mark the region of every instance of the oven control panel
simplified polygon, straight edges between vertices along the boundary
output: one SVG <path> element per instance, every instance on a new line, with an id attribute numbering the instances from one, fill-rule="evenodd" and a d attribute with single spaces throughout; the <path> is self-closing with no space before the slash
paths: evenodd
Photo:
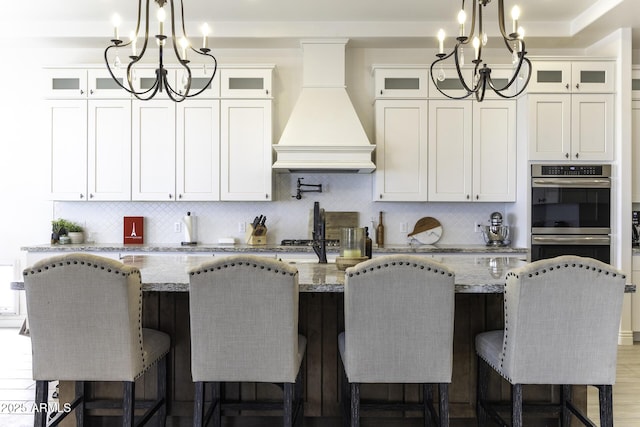
<path id="1" fill-rule="evenodd" d="M 556 177 L 571 176 L 594 177 L 611 177 L 611 165 L 552 165 L 534 164 L 532 167 L 532 177 Z"/>

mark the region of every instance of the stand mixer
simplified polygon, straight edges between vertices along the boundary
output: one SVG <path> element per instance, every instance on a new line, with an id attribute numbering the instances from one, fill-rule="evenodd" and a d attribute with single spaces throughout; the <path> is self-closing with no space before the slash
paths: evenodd
<path id="1" fill-rule="evenodd" d="M 483 238 L 487 246 L 505 246 L 510 243 L 509 236 L 509 226 L 503 224 L 503 218 L 501 213 L 497 212 L 493 212 L 490 217 L 490 225 L 480 227 L 482 232 Z"/>

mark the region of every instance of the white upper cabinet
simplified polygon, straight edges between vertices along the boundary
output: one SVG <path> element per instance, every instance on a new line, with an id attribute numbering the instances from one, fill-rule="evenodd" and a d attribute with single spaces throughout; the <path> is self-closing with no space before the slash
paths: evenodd
<path id="1" fill-rule="evenodd" d="M 53 200 L 65 200 L 78 201 L 87 200 L 87 102 L 82 100 L 54 100 L 46 102 L 45 109 L 47 116 L 47 121 L 49 145 L 51 151 L 50 162 L 50 195 Z"/>
<path id="2" fill-rule="evenodd" d="M 472 201 L 472 136 L 473 116 L 472 101 L 446 100 L 429 101 L 429 144 L 428 197 L 429 201 Z"/>
<path id="3" fill-rule="evenodd" d="M 196 99 L 192 99 L 177 104 L 176 133 L 176 182 L 177 200 L 186 201 L 214 201 L 219 200 L 220 154 L 220 101 L 216 100 Z"/>
<path id="4" fill-rule="evenodd" d="M 83 98 L 87 98 L 87 69 L 82 69 L 48 68 L 44 70 L 45 75 L 44 82 L 44 94 L 45 98 L 58 99 Z"/>
<path id="5" fill-rule="evenodd" d="M 470 101 L 436 100 L 429 103 L 429 201 L 511 202 L 516 200 L 516 102 L 508 100 L 487 100 L 481 103 Z"/>
<path id="6" fill-rule="evenodd" d="M 424 68 L 382 68 L 375 66 L 373 70 L 375 83 L 375 98 L 426 98 L 428 94 L 428 82 L 429 76 L 428 69 Z"/>
<path id="7" fill-rule="evenodd" d="M 189 93 L 189 97 L 204 89 L 204 91 L 195 97 L 189 99 L 205 99 L 220 98 L 220 70 L 219 68 L 211 83 L 210 81 L 213 68 L 208 66 L 204 68 L 201 66 L 193 66 L 191 69 L 191 85 Z M 175 70 L 175 74 L 177 89 L 180 94 L 184 93 L 188 75 L 185 69 L 179 68 Z"/>
<path id="8" fill-rule="evenodd" d="M 221 101 L 221 117 L 220 132 L 221 154 L 220 173 L 221 191 L 220 196 L 221 200 L 243 200 L 268 201 L 272 199 L 272 105 L 271 100 L 250 99 L 226 99 Z"/>
<path id="9" fill-rule="evenodd" d="M 94 98 L 121 99 L 130 99 L 131 95 L 116 82 L 106 68 L 99 69 L 91 69 L 87 70 L 88 98 Z M 125 77 L 125 69 L 115 70 L 114 74 L 119 83 L 127 87 L 128 84 Z"/>
<path id="10" fill-rule="evenodd" d="M 132 122 L 132 200 L 151 201 L 168 201 L 176 199 L 176 144 L 175 117 L 176 103 L 169 100 L 154 100 L 147 101 L 133 101 Z"/>
<path id="11" fill-rule="evenodd" d="M 88 100 L 88 155 L 87 160 L 88 184 L 88 200 L 94 201 L 113 200 L 131 200 L 131 100 Z"/>
<path id="12" fill-rule="evenodd" d="M 428 101 L 424 100 L 393 100 L 381 99 L 376 101 L 375 108 L 376 150 L 376 162 L 374 196 L 373 201 L 427 201 L 428 193 L 427 185 L 428 149 L 427 111 Z"/>
<path id="13" fill-rule="evenodd" d="M 532 61 L 532 75 L 527 89 L 527 93 L 612 93 L 615 89 L 614 83 L 615 61 L 565 61 Z"/>
<path id="14" fill-rule="evenodd" d="M 235 69 L 223 68 L 219 70 L 220 72 L 220 93 L 222 98 L 272 98 L 272 68 L 241 68 Z"/>
<path id="15" fill-rule="evenodd" d="M 589 94 L 571 95 L 549 94 L 533 94 L 528 96 L 529 120 L 529 160 L 587 160 L 608 161 L 613 160 L 614 124 L 614 95 L 606 94 Z"/>

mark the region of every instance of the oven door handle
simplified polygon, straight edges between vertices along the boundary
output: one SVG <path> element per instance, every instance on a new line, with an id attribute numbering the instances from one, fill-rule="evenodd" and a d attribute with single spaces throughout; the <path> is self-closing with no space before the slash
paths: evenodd
<path id="1" fill-rule="evenodd" d="M 610 236 L 600 236 L 596 235 L 582 236 L 541 236 L 532 236 L 532 244 L 547 245 L 565 245 L 569 244 L 578 245 L 609 245 L 611 241 Z"/>
<path id="2" fill-rule="evenodd" d="M 607 178 L 577 179 L 565 178 L 532 178 L 532 187 L 549 187 L 572 188 L 611 188 L 611 180 Z"/>

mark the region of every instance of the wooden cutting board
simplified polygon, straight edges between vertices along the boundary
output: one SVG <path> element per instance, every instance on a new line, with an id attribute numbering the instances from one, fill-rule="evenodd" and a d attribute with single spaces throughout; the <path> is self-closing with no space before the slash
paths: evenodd
<path id="1" fill-rule="evenodd" d="M 328 240 L 339 240 L 341 237 L 341 228 L 346 227 L 359 227 L 359 212 L 325 211 L 325 238 Z"/>

